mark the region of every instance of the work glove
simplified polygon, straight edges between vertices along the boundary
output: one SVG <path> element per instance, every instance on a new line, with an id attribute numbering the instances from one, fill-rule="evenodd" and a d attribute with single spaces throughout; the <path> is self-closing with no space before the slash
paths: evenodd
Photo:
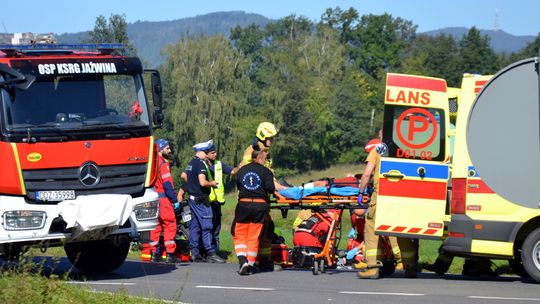
<path id="1" fill-rule="evenodd" d="M 365 191 L 359 194 L 357 198 L 357 201 L 358 205 L 362 207 L 363 209 L 367 209 L 369 206 L 370 196 L 366 188 Z"/>
<path id="2" fill-rule="evenodd" d="M 357 197 L 357 201 L 358 205 L 363 205 L 363 194 L 361 193 L 359 193 Z"/>
<path id="3" fill-rule="evenodd" d="M 366 209 L 368 208 L 368 204 L 367 206 L 369 196 L 367 194 L 363 193 L 359 193 L 359 194 L 357 198 L 357 202 L 360 207 L 364 209 Z"/>

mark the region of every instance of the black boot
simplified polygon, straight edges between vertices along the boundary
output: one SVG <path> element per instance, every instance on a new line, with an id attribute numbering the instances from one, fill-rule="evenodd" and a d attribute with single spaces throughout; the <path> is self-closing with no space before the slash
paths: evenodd
<path id="1" fill-rule="evenodd" d="M 200 255 L 195 255 L 197 256 L 192 257 L 192 261 L 195 263 L 204 263 L 206 262 L 205 258 Z"/>
<path id="2" fill-rule="evenodd" d="M 206 259 L 206 262 L 209 263 L 225 263 L 225 260 L 224 260 L 215 253 L 211 253 L 210 255 L 209 253 Z"/>
<path id="3" fill-rule="evenodd" d="M 434 272 L 439 275 L 444 275 L 448 270 L 452 262 L 452 258 L 448 256 L 441 254 L 437 257 L 437 258 L 435 262 L 432 264 L 423 265 L 423 268 L 429 271 Z"/>
<path id="4" fill-rule="evenodd" d="M 161 253 L 157 252 L 152 252 L 151 255 L 151 261 L 157 263 L 161 262 L 162 258 Z"/>
<path id="5" fill-rule="evenodd" d="M 249 267 L 249 265 L 245 256 L 238 256 L 239 266 L 237 273 L 241 275 L 248 275 L 251 273 L 248 273 Z"/>
<path id="6" fill-rule="evenodd" d="M 269 257 L 259 258 L 258 268 L 260 272 L 269 272 L 278 271 L 282 270 L 282 267 L 278 265 L 275 265 L 272 260 Z"/>
<path id="7" fill-rule="evenodd" d="M 177 260 L 173 253 L 168 253 L 167 252 L 166 257 L 165 263 L 171 264 L 176 263 Z"/>

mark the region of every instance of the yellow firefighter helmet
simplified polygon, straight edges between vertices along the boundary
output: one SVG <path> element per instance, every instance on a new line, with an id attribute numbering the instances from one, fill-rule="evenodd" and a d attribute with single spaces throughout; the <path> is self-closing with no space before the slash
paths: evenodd
<path id="1" fill-rule="evenodd" d="M 269 122 L 261 122 L 257 128 L 256 133 L 257 138 L 258 138 L 262 141 L 275 136 L 277 135 L 278 131 L 274 124 L 273 124 Z"/>

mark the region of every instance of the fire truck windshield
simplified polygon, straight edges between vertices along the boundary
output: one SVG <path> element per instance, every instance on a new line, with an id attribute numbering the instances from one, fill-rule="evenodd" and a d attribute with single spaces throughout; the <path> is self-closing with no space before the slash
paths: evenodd
<path id="1" fill-rule="evenodd" d="M 100 74 L 94 75 L 40 76 L 27 90 L 15 89 L 1 89 L 2 111 L 2 127 L 4 135 L 18 142 L 17 138 L 34 137 L 38 142 L 41 138 L 62 140 L 71 139 L 76 140 L 119 136 L 126 137 L 148 136 L 150 131 L 150 117 L 140 74 Z"/>

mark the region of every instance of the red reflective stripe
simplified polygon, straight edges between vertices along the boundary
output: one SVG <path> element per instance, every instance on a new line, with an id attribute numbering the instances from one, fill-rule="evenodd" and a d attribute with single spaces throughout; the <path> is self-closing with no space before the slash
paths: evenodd
<path id="1" fill-rule="evenodd" d="M 422 234 L 427 234 L 431 235 L 436 233 L 438 230 L 439 229 L 428 229 Z"/>
<path id="2" fill-rule="evenodd" d="M 408 230 L 408 233 L 417 233 L 421 231 L 423 229 L 419 228 L 412 228 Z"/>
<path id="3" fill-rule="evenodd" d="M 379 178 L 379 195 L 390 196 L 404 197 L 419 198 L 439 200 L 446 200 L 446 196 L 447 186 L 445 181 L 437 182 L 409 180 L 402 180 L 398 182 L 392 182 L 385 178 Z"/>
<path id="4" fill-rule="evenodd" d="M 392 230 L 392 231 L 397 232 L 401 232 L 405 230 L 407 228 L 402 226 L 398 226 L 393 229 Z"/>
<path id="5" fill-rule="evenodd" d="M 477 94 L 478 94 L 485 84 L 486 82 L 487 84 L 487 80 L 482 80 L 484 81 L 476 81 L 475 84 L 475 88 L 474 93 Z"/>
<path id="6" fill-rule="evenodd" d="M 382 230 L 384 231 L 389 229 L 390 228 L 392 227 L 388 225 L 383 225 L 379 226 L 376 230 Z"/>
<path id="7" fill-rule="evenodd" d="M 465 236 L 465 234 L 464 233 L 454 232 L 448 232 L 448 237 L 460 238 L 464 238 Z"/>
<path id="8" fill-rule="evenodd" d="M 401 75 L 389 74 L 387 78 L 387 86 L 392 86 L 408 88 L 426 90 L 437 91 L 442 92 L 446 92 L 446 82 L 440 79 L 424 78 L 411 76 Z"/>
<path id="9" fill-rule="evenodd" d="M 475 86 L 479 86 L 483 87 L 488 81 L 489 80 L 480 80 L 482 81 L 477 81 L 475 82 Z"/>
<path id="10" fill-rule="evenodd" d="M 468 183 L 467 190 L 468 193 L 482 193 L 491 194 L 495 193 L 493 190 L 488 187 L 486 183 L 482 180 L 473 180 L 470 179 L 466 182 Z"/>

